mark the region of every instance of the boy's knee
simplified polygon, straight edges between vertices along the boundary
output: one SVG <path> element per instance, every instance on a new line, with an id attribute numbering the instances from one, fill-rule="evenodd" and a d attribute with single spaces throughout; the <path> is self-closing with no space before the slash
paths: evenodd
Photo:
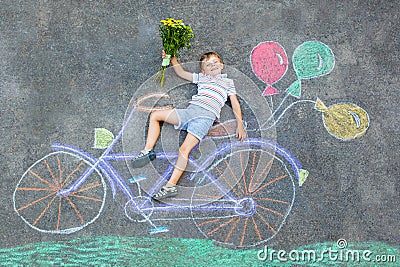
<path id="1" fill-rule="evenodd" d="M 187 159 L 188 158 L 190 153 L 192 149 L 193 148 L 188 146 L 182 145 L 179 149 L 179 153 L 184 157 Z"/>
<path id="2" fill-rule="evenodd" d="M 153 121 L 157 121 L 159 120 L 158 111 L 152 111 L 150 114 L 150 120 Z"/>

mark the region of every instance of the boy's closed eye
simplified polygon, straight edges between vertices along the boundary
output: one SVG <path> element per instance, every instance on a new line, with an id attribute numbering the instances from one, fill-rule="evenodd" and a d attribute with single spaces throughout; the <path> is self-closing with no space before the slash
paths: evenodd
<path id="1" fill-rule="evenodd" d="M 216 60 L 212 62 L 208 62 L 206 63 L 206 67 L 209 67 L 219 63 L 221 63 L 217 60 Z"/>

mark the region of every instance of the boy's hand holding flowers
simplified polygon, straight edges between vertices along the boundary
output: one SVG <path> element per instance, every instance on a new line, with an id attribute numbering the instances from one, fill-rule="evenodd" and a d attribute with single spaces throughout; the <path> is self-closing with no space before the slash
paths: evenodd
<path id="1" fill-rule="evenodd" d="M 190 41 L 194 36 L 193 32 L 190 26 L 184 24 L 182 20 L 178 20 L 171 18 L 164 20 L 160 20 L 161 24 L 159 29 L 163 44 L 163 60 L 161 68 L 157 75 L 156 74 L 155 80 L 161 79 L 159 80 L 162 87 L 164 84 L 165 72 L 167 67 L 169 66 L 171 57 L 178 57 L 178 51 L 185 47 L 190 49 Z"/>

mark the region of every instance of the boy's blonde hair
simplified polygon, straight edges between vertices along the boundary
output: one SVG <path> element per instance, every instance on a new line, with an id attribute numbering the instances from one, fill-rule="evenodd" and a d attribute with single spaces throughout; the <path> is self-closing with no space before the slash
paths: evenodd
<path id="1" fill-rule="evenodd" d="M 218 58 L 221 64 L 222 63 L 223 63 L 222 57 L 218 54 L 215 52 L 206 52 L 208 53 L 204 53 L 200 58 L 200 67 L 202 70 L 202 65 L 203 61 L 208 59 L 212 56 L 214 56 Z"/>

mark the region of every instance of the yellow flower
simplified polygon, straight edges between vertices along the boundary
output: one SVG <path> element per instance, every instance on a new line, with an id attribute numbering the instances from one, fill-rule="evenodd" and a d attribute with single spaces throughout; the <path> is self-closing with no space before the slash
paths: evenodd
<path id="1" fill-rule="evenodd" d="M 183 22 L 183 20 L 171 18 L 167 18 L 159 21 L 164 25 L 164 26 L 178 28 L 186 28 L 186 26 Z"/>

